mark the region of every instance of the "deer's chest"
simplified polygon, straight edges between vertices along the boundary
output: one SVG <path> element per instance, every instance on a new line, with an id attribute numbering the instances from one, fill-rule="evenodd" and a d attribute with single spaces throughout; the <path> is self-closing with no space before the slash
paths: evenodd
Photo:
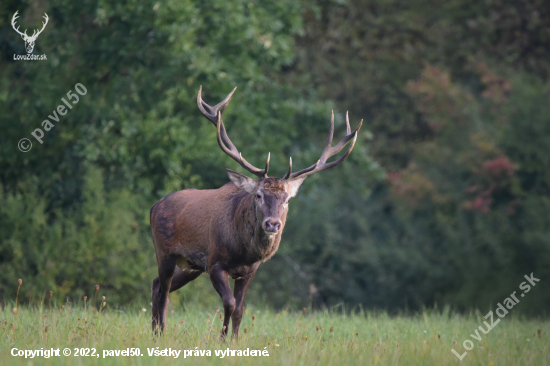
<path id="1" fill-rule="evenodd" d="M 267 236 L 255 242 L 253 241 L 247 246 L 245 251 L 245 255 L 247 262 L 251 263 L 260 262 L 266 261 L 274 255 L 278 249 L 280 241 L 280 234 L 274 235 Z"/>

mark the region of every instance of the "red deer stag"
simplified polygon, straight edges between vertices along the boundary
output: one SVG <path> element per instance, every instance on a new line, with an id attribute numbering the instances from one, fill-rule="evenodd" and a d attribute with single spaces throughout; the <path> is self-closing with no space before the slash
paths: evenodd
<path id="1" fill-rule="evenodd" d="M 224 318 L 221 336 L 226 337 L 231 317 L 233 336 L 237 336 L 242 317 L 245 293 L 260 264 L 273 256 L 278 249 L 286 219 L 289 200 L 296 195 L 299 187 L 307 176 L 341 164 L 352 152 L 362 121 L 352 133 L 346 114 L 347 134 L 335 147 L 331 146 L 334 128 L 334 114 L 331 119 L 328 139 L 319 160 L 308 168 L 292 173 L 292 158 L 287 174 L 281 179 L 267 176 L 269 165 L 269 154 L 264 170 L 255 167 L 242 157 L 227 135 L 222 116 L 236 88 L 220 103 L 212 107 L 205 103 L 201 97 L 202 86 L 198 93 L 197 103 L 201 113 L 217 127 L 217 142 L 222 150 L 259 179 L 254 179 L 228 169 L 227 173 L 231 181 L 218 189 L 206 190 L 187 189 L 170 194 L 156 203 L 151 210 L 151 220 L 152 236 L 155 247 L 159 276 L 152 283 L 152 326 L 155 334 L 159 326 L 163 332 L 165 325 L 169 293 L 179 289 L 203 273 L 208 273 L 213 286 L 223 300 Z M 327 159 L 341 151 L 350 140 L 350 145 L 345 153 L 337 160 L 327 163 Z M 229 283 L 229 276 L 235 280 L 233 295 Z"/>

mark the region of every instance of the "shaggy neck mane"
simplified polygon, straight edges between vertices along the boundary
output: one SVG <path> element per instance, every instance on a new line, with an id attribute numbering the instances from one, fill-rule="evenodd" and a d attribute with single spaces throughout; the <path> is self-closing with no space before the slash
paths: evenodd
<path id="1" fill-rule="evenodd" d="M 281 232 L 271 236 L 266 234 L 262 227 L 262 223 L 258 215 L 253 195 L 243 191 L 240 191 L 230 197 L 232 214 L 232 219 L 235 228 L 235 232 L 238 242 L 234 244 L 240 247 L 240 252 L 246 257 L 252 256 L 257 261 L 268 259 L 276 250 L 281 237 Z"/>

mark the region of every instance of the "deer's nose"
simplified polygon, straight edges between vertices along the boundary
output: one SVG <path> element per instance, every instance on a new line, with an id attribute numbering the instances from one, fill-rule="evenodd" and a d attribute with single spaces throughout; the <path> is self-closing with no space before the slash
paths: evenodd
<path id="1" fill-rule="evenodd" d="M 276 219 L 266 219 L 263 226 L 265 231 L 270 234 L 274 234 L 280 231 L 282 224 L 280 220 Z"/>

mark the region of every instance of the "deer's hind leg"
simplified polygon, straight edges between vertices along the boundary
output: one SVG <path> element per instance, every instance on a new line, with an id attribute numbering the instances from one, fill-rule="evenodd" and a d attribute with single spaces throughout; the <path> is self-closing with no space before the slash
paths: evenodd
<path id="1" fill-rule="evenodd" d="M 159 277 L 155 278 L 152 285 L 152 328 L 154 333 L 158 334 L 159 325 L 162 333 L 165 329 L 166 315 L 169 301 L 168 298 L 175 272 L 177 259 L 175 255 L 167 255 L 158 261 L 158 269 Z"/>
<path id="2" fill-rule="evenodd" d="M 197 278 L 203 273 L 201 270 L 197 270 L 189 268 L 180 269 L 179 267 L 176 267 L 175 272 L 173 276 L 170 289 L 170 293 L 179 289 Z"/>

